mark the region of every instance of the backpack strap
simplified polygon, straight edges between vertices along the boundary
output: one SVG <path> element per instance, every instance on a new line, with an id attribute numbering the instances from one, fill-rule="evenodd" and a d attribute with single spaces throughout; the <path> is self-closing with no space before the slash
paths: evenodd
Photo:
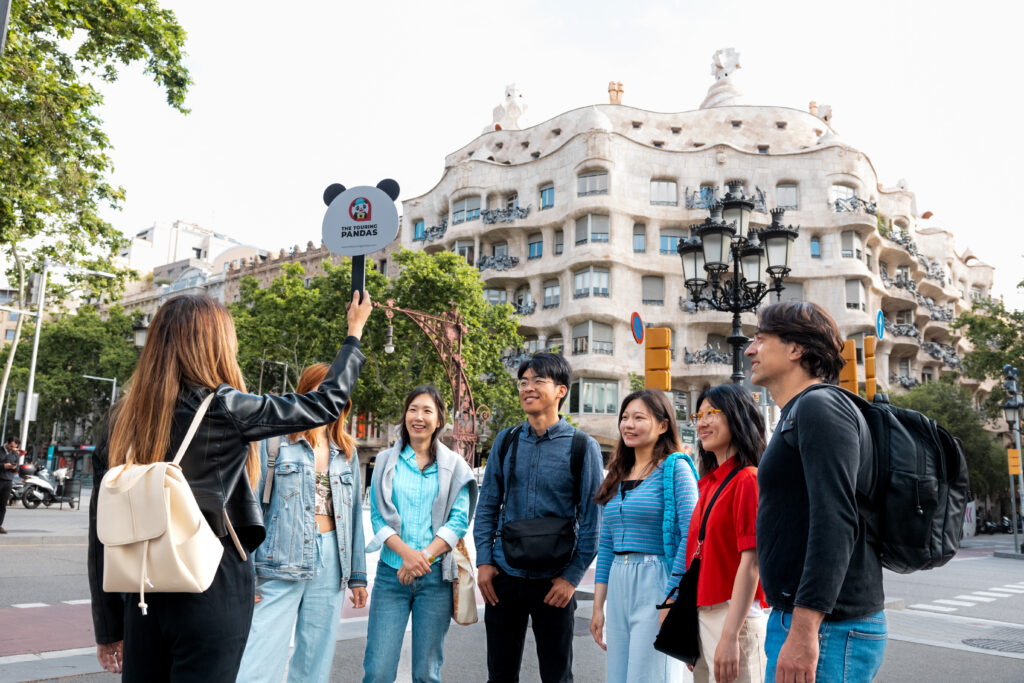
<path id="1" fill-rule="evenodd" d="M 671 566 L 673 562 L 678 546 L 676 539 L 678 535 L 678 528 L 676 519 L 675 474 L 676 463 L 680 458 L 686 461 L 694 475 L 695 480 L 699 478 L 691 458 L 684 453 L 676 452 L 666 457 L 663 469 L 663 492 L 664 496 L 663 513 L 663 542 L 666 558 Z"/>
<path id="2" fill-rule="evenodd" d="M 574 507 L 576 511 L 576 516 L 578 519 L 580 513 L 582 477 L 582 470 L 587 448 L 587 435 L 576 428 L 573 434 L 570 459 L 570 468 L 574 483 L 573 500 Z"/>
<path id="3" fill-rule="evenodd" d="M 512 458 L 509 473 L 509 479 L 511 480 L 513 470 L 515 466 L 515 458 L 518 447 L 519 436 L 523 428 L 522 424 L 506 431 L 499 448 L 498 455 L 498 469 L 497 474 L 499 478 L 502 501 L 498 523 L 495 532 L 495 537 L 500 537 L 501 529 L 504 524 L 505 511 L 508 502 L 509 486 L 506 485 L 504 472 L 505 454 L 511 442 L 512 446 Z"/>
<path id="4" fill-rule="evenodd" d="M 212 391 L 202 402 L 196 412 L 191 424 L 179 448 L 173 461 L 173 465 L 179 465 L 200 424 L 215 396 L 215 391 Z"/>
<path id="5" fill-rule="evenodd" d="M 265 476 L 264 491 L 262 502 L 265 505 L 269 505 L 273 487 L 275 469 L 280 450 L 282 438 L 280 435 L 266 440 L 268 453 L 267 472 Z"/>

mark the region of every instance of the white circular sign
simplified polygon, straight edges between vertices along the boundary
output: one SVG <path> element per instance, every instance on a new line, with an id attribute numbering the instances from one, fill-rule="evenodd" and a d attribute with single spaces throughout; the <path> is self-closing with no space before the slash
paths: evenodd
<path id="1" fill-rule="evenodd" d="M 398 213 L 393 200 L 382 190 L 369 186 L 360 186 L 345 190 L 335 198 L 327 208 L 322 225 L 322 241 L 331 253 L 344 256 L 358 256 L 378 251 L 394 240 L 398 233 Z"/>

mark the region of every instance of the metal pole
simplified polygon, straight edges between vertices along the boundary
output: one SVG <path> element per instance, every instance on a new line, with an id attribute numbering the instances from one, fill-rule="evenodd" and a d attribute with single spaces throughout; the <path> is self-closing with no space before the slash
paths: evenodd
<path id="1" fill-rule="evenodd" d="M 8 391 L 4 405 L 4 416 L 2 432 L 2 436 L 0 436 L 0 445 L 6 445 L 6 434 L 7 420 L 9 412 L 9 406 L 11 391 L 11 387 L 8 387 Z"/>
<path id="2" fill-rule="evenodd" d="M 35 373 L 45 302 L 45 291 L 49 265 L 49 260 L 44 260 L 42 273 L 40 279 L 36 325 L 26 395 L 25 407 L 21 427 L 21 447 L 27 450 L 29 425 L 32 410 Z"/>
<path id="3" fill-rule="evenodd" d="M 1015 494 L 1015 486 L 1014 477 L 1012 473 L 1009 474 L 1010 488 L 1010 498 L 1011 508 L 1012 526 L 1015 552 L 1020 553 L 1021 549 L 1017 532 L 1017 518 L 1016 505 L 1014 500 Z"/>
<path id="4" fill-rule="evenodd" d="M 732 335 L 726 340 L 732 345 L 733 357 L 733 372 L 731 377 L 732 383 L 741 383 L 745 378 L 742 365 L 742 352 L 749 340 L 742 332 L 741 316 L 742 306 L 737 294 L 740 289 L 739 252 L 733 249 L 733 264 L 734 268 L 731 308 L 733 314 L 732 325 Z"/>
<path id="5" fill-rule="evenodd" d="M 1017 404 L 1018 402 L 1018 420 L 1016 421 L 1015 438 L 1015 447 L 1018 453 L 1018 459 L 1020 459 L 1021 440 L 1020 397 L 1018 392 Z M 1019 494 L 1021 509 L 1020 515 L 1022 520 L 1024 520 L 1024 477 L 1019 468 L 1018 475 L 1020 483 Z M 1017 543 L 1017 515 L 1015 515 L 1012 522 L 1015 541 L 1015 546 Z M 1011 485 L 1011 508 L 1015 510 L 1013 503 L 1012 494 L 1013 489 Z M 1021 548 L 1018 544 L 1017 549 L 1018 553 L 1023 552 Z M 1011 474 L 1011 483 L 1013 478 Z"/>
<path id="6" fill-rule="evenodd" d="M 110 404 L 111 408 L 113 408 L 116 398 L 117 379 L 115 376 L 113 379 L 113 384 Z"/>

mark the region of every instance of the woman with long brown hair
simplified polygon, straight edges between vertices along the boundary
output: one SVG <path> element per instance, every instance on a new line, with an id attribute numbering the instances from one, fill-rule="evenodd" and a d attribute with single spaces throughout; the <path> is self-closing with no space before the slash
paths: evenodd
<path id="1" fill-rule="evenodd" d="M 273 437 L 260 442 L 261 472 L 260 498 L 264 501 L 264 521 L 268 537 L 254 553 L 258 599 L 237 680 L 247 683 L 281 683 L 287 667 L 288 681 L 299 683 L 324 683 L 329 679 L 344 595 L 347 587 L 353 607 L 364 608 L 367 597 L 360 468 L 353 437 L 344 430 L 351 406 L 349 402 L 336 422 L 283 437 Z M 298 394 L 316 390 L 327 376 L 329 365 L 319 362 L 304 369 L 296 387 Z M 289 660 L 289 641 L 294 629 L 294 648 Z"/>
<path id="2" fill-rule="evenodd" d="M 694 465 L 682 452 L 673 408 L 663 392 L 647 389 L 629 394 L 621 404 L 619 415 L 620 437 L 610 460 L 608 473 L 594 500 L 605 507 L 596 568 L 594 604 L 590 628 L 594 640 L 607 651 L 606 676 L 609 683 L 667 683 L 681 667 L 652 647 L 664 615 L 655 608 L 677 584 L 685 568 L 685 541 L 692 511 L 698 497 Z"/>
<path id="3" fill-rule="evenodd" d="M 258 440 L 330 424 L 339 419 L 365 360 L 359 349 L 359 339 L 372 306 L 365 292 L 361 301 L 357 293 L 347 308 L 348 334 L 318 391 L 280 396 L 248 394 L 236 359 L 237 341 L 231 316 L 223 305 L 205 296 L 178 296 L 165 302 L 153 318 L 146 343 L 125 397 L 115 408 L 93 454 L 94 478 L 99 482 L 108 468 L 130 461 L 141 464 L 171 460 L 202 402 L 214 396 L 181 462 L 181 469 L 205 518 L 225 549 L 214 581 L 204 593 L 148 593 L 148 615 L 134 607 L 139 598 L 102 591 L 103 547 L 96 534 L 96 495 L 90 504 L 89 574 L 95 635 L 100 663 L 110 672 L 122 672 L 125 681 L 234 681 L 252 618 L 254 594 L 253 565 L 249 555 L 265 538 L 261 507 L 254 493 L 260 470 Z"/>

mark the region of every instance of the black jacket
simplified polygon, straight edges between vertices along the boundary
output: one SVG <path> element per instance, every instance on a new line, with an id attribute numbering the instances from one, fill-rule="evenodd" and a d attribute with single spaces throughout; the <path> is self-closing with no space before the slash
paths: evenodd
<path id="1" fill-rule="evenodd" d="M 262 509 L 244 473 L 250 443 L 274 436 L 295 433 L 334 422 L 338 419 L 357 380 L 365 359 L 359 348 L 359 340 L 350 336 L 339 351 L 319 390 L 305 394 L 269 395 L 259 396 L 241 392 L 227 385 L 221 385 L 181 462 L 181 467 L 200 508 L 215 534 L 222 538 L 229 534 L 223 517 L 225 510 L 242 545 L 250 552 L 261 544 L 265 536 Z M 96 510 L 100 481 L 107 470 L 108 456 L 107 448 L 108 432 L 105 428 L 93 454 L 94 488 L 90 503 L 90 520 L 88 568 L 96 642 L 100 644 L 115 642 L 123 638 L 123 602 L 121 594 L 102 591 L 103 547 L 96 534 Z M 172 460 L 200 404 L 211 390 L 204 387 L 184 387 L 179 395 L 173 419 L 170 444 L 164 460 Z"/>

